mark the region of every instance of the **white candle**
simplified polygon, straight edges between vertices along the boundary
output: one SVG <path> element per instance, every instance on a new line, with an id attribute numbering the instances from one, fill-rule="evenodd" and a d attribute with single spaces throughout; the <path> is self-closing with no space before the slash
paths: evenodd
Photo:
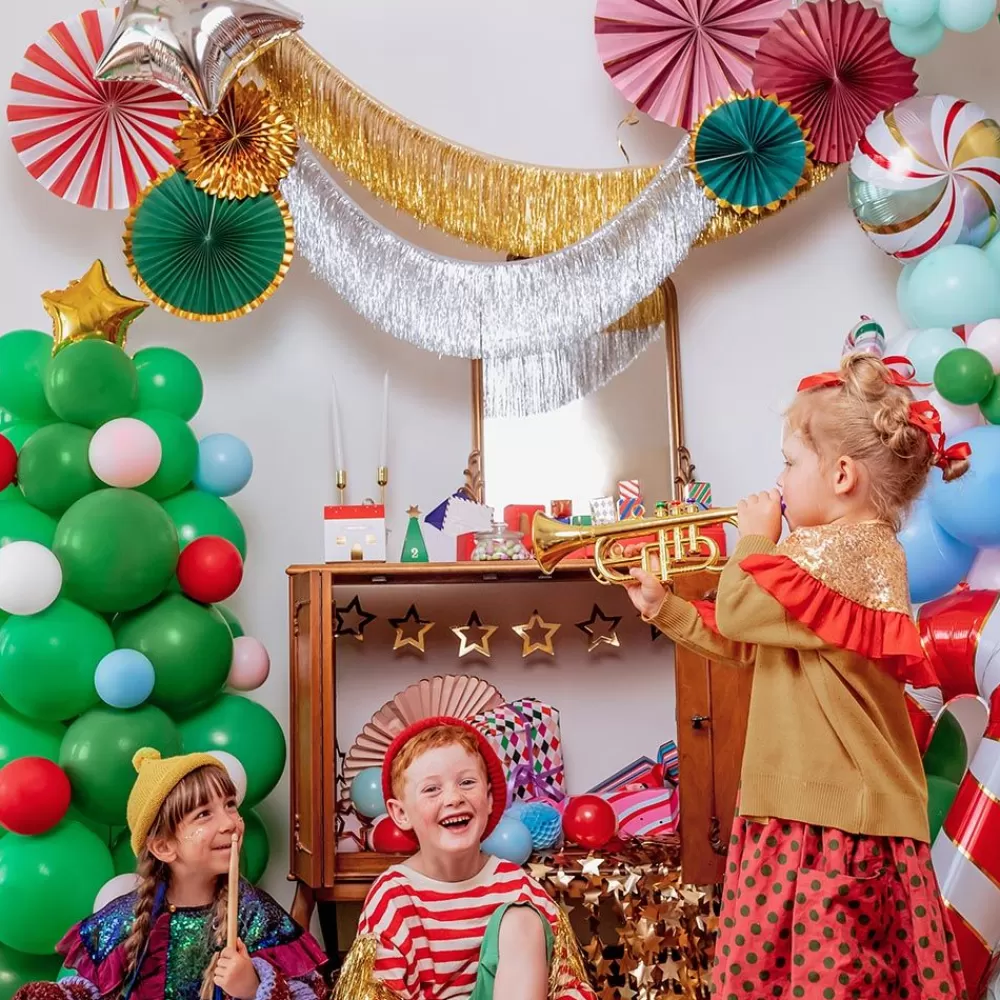
<path id="1" fill-rule="evenodd" d="M 389 387 L 390 383 L 388 371 L 384 376 L 383 399 L 383 407 L 381 431 L 381 437 L 379 457 L 379 468 L 387 468 L 388 448 L 389 399 Z"/>
<path id="2" fill-rule="evenodd" d="M 335 379 L 331 379 L 331 413 L 335 463 L 335 467 L 337 471 L 345 470 L 344 449 L 336 383 Z"/>

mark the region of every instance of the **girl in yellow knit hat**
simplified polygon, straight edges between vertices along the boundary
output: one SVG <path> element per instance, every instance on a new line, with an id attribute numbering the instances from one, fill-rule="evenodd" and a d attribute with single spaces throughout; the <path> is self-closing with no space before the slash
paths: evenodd
<path id="1" fill-rule="evenodd" d="M 140 883 L 134 893 L 118 898 L 70 930 L 56 949 L 76 974 L 57 983 L 32 983 L 19 990 L 14 1000 L 94 1000 L 111 996 L 125 1000 L 194 1000 L 221 992 L 235 1000 L 321 1000 L 327 993 L 320 969 L 327 959 L 316 941 L 266 893 L 241 880 L 238 913 L 239 939 L 235 948 L 225 947 L 229 863 L 234 833 L 242 840 L 243 822 L 237 810 L 237 792 L 223 765 L 213 756 L 198 753 L 162 759 L 156 750 L 142 749 L 134 757 L 137 778 L 128 800 L 127 815 Z"/>

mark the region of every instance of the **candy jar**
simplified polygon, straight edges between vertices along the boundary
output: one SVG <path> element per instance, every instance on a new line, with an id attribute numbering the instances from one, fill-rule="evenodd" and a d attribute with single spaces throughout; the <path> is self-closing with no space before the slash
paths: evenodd
<path id="1" fill-rule="evenodd" d="M 530 557 L 523 544 L 521 533 L 509 530 L 503 522 L 494 522 L 491 530 L 475 533 L 475 544 L 472 554 L 473 561 L 523 560 Z"/>

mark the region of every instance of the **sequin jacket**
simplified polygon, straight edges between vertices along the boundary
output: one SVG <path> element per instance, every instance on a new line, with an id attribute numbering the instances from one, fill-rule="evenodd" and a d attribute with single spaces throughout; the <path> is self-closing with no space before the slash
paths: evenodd
<path id="1" fill-rule="evenodd" d="M 320 971 L 327 958 L 315 939 L 292 920 L 268 894 L 246 882 L 241 882 L 239 913 L 239 935 L 249 953 L 261 984 L 254 1000 L 325 1000 L 326 986 Z M 127 960 L 124 945 L 134 922 L 135 893 L 120 897 L 70 930 L 57 947 L 66 968 L 77 973 L 56 983 L 32 983 L 19 990 L 14 1000 L 96 1000 L 121 993 Z M 211 907 L 167 909 L 156 918 L 150 934 L 149 944 L 130 1000 L 198 1000 L 203 974 L 212 955 L 208 930 Z"/>

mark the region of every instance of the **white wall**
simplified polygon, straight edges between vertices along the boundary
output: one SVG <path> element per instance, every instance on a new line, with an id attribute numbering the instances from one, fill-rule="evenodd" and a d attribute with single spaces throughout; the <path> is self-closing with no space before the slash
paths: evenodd
<path id="1" fill-rule="evenodd" d="M 467 364 L 421 353 L 365 325 L 297 263 L 272 301 L 247 319 L 221 326 L 184 323 L 152 310 L 133 329 L 131 347 L 165 342 L 191 354 L 205 377 L 208 394 L 195 426 L 202 433 L 226 429 L 248 440 L 256 458 L 255 480 L 235 504 L 251 537 L 247 579 L 233 606 L 273 652 L 276 670 L 259 696 L 283 720 L 287 714 L 285 565 L 321 559 L 319 509 L 333 497 L 328 429 L 328 376 L 336 371 L 349 414 L 347 452 L 357 498 L 374 489 L 381 380 L 388 367 L 395 385 L 390 501 L 398 516 L 411 503 L 428 506 L 459 484 L 468 447 Z M 777 468 L 780 407 L 801 375 L 834 364 L 844 333 L 863 311 L 900 330 L 893 299 L 896 268 L 859 233 L 845 204 L 845 181 L 837 178 L 775 219 L 740 238 L 698 252 L 678 272 L 688 439 L 701 475 L 713 481 L 717 503 L 771 484 Z M 615 128 L 627 110 L 598 63 L 592 33 L 592 4 L 583 0 L 512 0 L 500 5 L 461 0 L 299 0 L 309 42 L 378 98 L 432 130 L 499 156 L 565 166 L 610 166 L 620 163 Z M 134 292 L 121 256 L 122 216 L 88 212 L 60 202 L 32 181 L 6 144 L 0 154 L 0 202 L 6 233 L 1 245 L 4 328 L 47 327 L 38 294 L 67 284 L 100 255 L 123 293 Z M 495 668 L 511 696 L 543 687 L 564 712 L 567 754 L 582 786 L 602 773 L 601 751 L 612 745 L 614 762 L 651 750 L 672 725 L 671 685 L 663 658 L 647 658 L 639 635 L 615 663 L 617 705 L 604 703 L 608 673 L 591 663 L 580 681 L 563 666 L 522 670 L 510 637 L 504 641 L 514 658 Z M 996 23 L 975 37 L 950 36 L 940 51 L 922 63 L 924 91 L 955 93 L 1000 114 L 1000 92 L 991 63 L 999 41 Z M 68 0 L 8 4 L 0 48 L 3 75 L 14 72 L 25 48 L 53 22 L 79 12 Z M 341 718 L 345 726 L 359 722 L 411 675 L 382 648 L 364 673 L 350 669 L 351 699 Z M 623 135 L 634 163 L 662 158 L 676 140 L 669 131 L 646 121 Z M 269 886 L 284 898 L 286 792 L 283 785 L 266 809 L 277 838 Z M 455 668 L 451 658 L 413 667 L 414 673 Z M 566 612 L 585 611 L 590 599 L 583 597 Z M 400 230 L 412 236 L 416 228 L 400 219 Z M 660 364 L 653 350 L 642 363 Z"/>

